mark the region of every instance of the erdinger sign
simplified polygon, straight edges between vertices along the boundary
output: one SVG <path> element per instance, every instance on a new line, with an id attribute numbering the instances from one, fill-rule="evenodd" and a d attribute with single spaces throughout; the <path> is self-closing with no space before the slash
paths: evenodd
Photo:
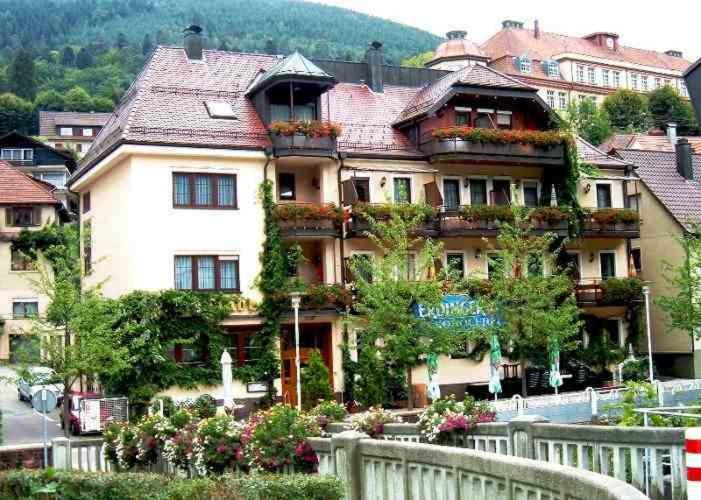
<path id="1" fill-rule="evenodd" d="M 475 300 L 465 295 L 444 295 L 441 305 L 435 306 L 426 306 L 422 304 L 414 304 L 413 309 L 414 315 L 418 318 L 424 319 L 438 326 L 465 330 L 477 327 L 489 326 L 495 323 L 496 319 L 483 313 L 477 306 Z"/>

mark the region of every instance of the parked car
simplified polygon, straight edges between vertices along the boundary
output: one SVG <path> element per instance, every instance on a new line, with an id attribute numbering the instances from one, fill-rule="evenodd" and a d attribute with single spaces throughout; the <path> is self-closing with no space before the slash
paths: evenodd
<path id="1" fill-rule="evenodd" d="M 54 393 L 57 401 L 57 405 L 62 405 L 64 386 L 53 370 L 47 367 L 30 367 L 22 373 L 17 383 L 18 397 L 20 401 L 27 401 L 31 403 L 33 399 L 43 388 Z"/>
<path id="2" fill-rule="evenodd" d="M 102 432 L 106 424 L 112 422 L 128 422 L 128 399 L 123 397 L 107 398 L 98 393 L 92 392 L 83 392 L 71 391 L 69 402 L 69 429 L 73 435 L 78 435 Z M 61 428 L 65 428 L 63 411 L 59 416 Z"/>

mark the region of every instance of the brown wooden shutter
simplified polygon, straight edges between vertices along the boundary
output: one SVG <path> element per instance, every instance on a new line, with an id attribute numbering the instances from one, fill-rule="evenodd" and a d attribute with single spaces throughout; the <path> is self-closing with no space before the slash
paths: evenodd
<path id="1" fill-rule="evenodd" d="M 5 210 L 5 225 L 8 227 L 12 227 L 14 224 L 13 208 L 11 207 L 6 207 Z"/>
<path id="2" fill-rule="evenodd" d="M 426 200 L 428 204 L 434 207 L 439 207 L 443 205 L 443 199 L 437 184 L 435 181 L 433 181 L 424 185 L 425 190 Z"/>
<path id="3" fill-rule="evenodd" d="M 356 188 L 353 179 L 349 179 L 342 182 L 342 201 L 344 205 L 352 205 L 358 201 L 358 196 Z"/>
<path id="4" fill-rule="evenodd" d="M 37 226 L 41 226 L 42 220 L 40 219 L 42 219 L 41 215 L 42 209 L 41 207 L 35 207 L 33 208 L 32 221 L 32 225 Z"/>

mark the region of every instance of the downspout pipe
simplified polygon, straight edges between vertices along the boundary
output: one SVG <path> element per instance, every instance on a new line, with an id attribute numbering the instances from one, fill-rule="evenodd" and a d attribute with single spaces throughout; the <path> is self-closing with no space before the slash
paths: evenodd
<path id="1" fill-rule="evenodd" d="M 337 163 L 337 186 L 339 207 L 343 208 L 341 173 L 344 167 L 344 161 L 347 156 L 345 152 L 339 152 Z M 346 279 L 344 266 L 345 264 L 345 247 L 344 243 L 345 237 L 345 222 L 344 220 L 341 230 L 341 236 L 339 245 L 341 272 L 341 285 L 345 287 Z"/>

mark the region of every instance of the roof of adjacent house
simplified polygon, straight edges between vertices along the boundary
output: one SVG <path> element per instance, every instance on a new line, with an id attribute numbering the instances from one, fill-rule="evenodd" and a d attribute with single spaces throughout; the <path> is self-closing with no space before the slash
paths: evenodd
<path id="1" fill-rule="evenodd" d="M 649 66 L 666 70 L 683 71 L 690 65 L 690 61 L 682 58 L 655 51 L 629 47 L 618 44 L 618 50 L 612 50 L 601 46 L 589 39 L 555 33 L 540 31 L 538 39 L 532 29 L 509 27 L 500 30 L 481 46 L 482 50 L 493 60 L 508 56 L 516 57 L 526 55 L 535 60 L 543 61 L 555 58 L 565 53 L 611 60 L 625 63 Z"/>
<path id="2" fill-rule="evenodd" d="M 668 136 L 664 135 L 659 135 L 641 134 L 638 133 L 634 134 L 615 134 L 607 141 L 600 146 L 600 149 L 609 153 L 622 149 L 628 149 L 673 152 L 674 148 Z M 688 136 L 684 136 L 690 143 L 694 153 L 701 154 L 701 137 Z"/>
<path id="3" fill-rule="evenodd" d="M 54 188 L 49 184 L 33 178 L 17 169 L 7 162 L 0 160 L 0 205 L 17 204 L 60 204 L 60 202 L 52 193 Z"/>
<path id="4" fill-rule="evenodd" d="M 616 151 L 624 161 L 629 162 L 637 166 L 636 173 L 653 194 L 666 208 L 679 224 L 688 229 L 691 222 L 701 222 L 701 167 L 701 155 L 696 154 L 692 155 L 694 180 L 687 180 L 677 172 L 676 159 L 676 154 L 672 152 L 622 149 Z"/>
<path id="5" fill-rule="evenodd" d="M 607 169 L 624 169 L 631 166 L 630 163 L 608 154 L 600 149 L 594 146 L 580 137 L 577 137 L 577 144 L 579 156 L 581 160 L 597 167 Z"/>
<path id="6" fill-rule="evenodd" d="M 45 137 L 57 135 L 56 128 L 62 126 L 72 126 L 101 127 L 105 125 L 112 113 L 74 112 L 39 111 L 39 134 Z"/>
<path id="7" fill-rule="evenodd" d="M 428 64 L 434 63 L 441 60 L 458 58 L 471 57 L 482 59 L 489 59 L 478 44 L 466 38 L 467 33 L 456 31 L 448 33 L 448 39 L 441 43 L 435 50 L 433 58 Z M 453 33 L 457 33 L 459 36 L 452 36 Z"/>

